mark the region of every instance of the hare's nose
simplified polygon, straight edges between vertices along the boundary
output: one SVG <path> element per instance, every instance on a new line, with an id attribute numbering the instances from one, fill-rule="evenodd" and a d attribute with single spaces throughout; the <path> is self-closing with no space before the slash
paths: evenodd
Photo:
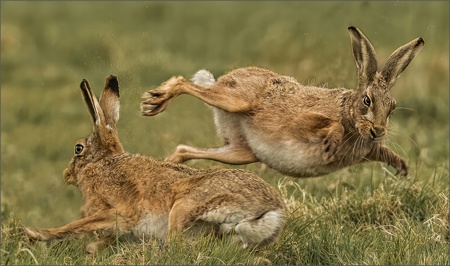
<path id="1" fill-rule="evenodd" d="M 385 128 L 381 127 L 377 127 L 375 126 L 372 128 L 370 128 L 370 133 L 373 140 L 381 138 L 386 134 L 386 132 Z"/>

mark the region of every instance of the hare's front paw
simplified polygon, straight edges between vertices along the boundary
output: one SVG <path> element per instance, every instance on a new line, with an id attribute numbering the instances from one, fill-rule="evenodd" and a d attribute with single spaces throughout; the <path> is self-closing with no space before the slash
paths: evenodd
<path id="1" fill-rule="evenodd" d="M 397 170 L 396 175 L 399 175 L 407 177 L 409 173 L 409 168 L 407 164 L 404 160 L 399 158 L 396 162 L 396 163 L 397 164 L 393 165 L 396 169 Z"/>

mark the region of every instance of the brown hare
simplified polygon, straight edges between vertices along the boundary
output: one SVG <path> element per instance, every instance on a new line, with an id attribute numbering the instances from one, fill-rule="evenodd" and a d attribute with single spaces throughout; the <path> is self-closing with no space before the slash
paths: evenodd
<path id="1" fill-rule="evenodd" d="M 73 184 L 79 188 L 83 199 L 81 211 L 81 219 L 61 227 L 43 229 L 25 228 L 26 235 L 32 240 L 46 240 L 59 239 L 72 235 L 96 231 L 101 238 L 87 245 L 86 250 L 90 254 L 112 243 L 116 239 L 116 234 L 152 237 L 163 239 L 185 231 L 196 232 L 210 232 L 218 236 L 229 234 L 245 246 L 261 246 L 269 243 L 278 237 L 286 221 L 284 202 L 276 190 L 256 175 L 242 170 L 220 169 L 199 170 L 182 165 L 158 161 L 149 157 L 125 152 L 119 139 L 116 124 L 119 117 L 119 90 L 118 81 L 115 76 L 109 76 L 99 100 L 95 96 L 86 80 L 82 80 L 81 87 L 82 95 L 87 106 L 93 123 L 93 132 L 89 137 L 77 141 L 74 148 L 74 156 L 63 174 L 67 184 Z"/>
<path id="2" fill-rule="evenodd" d="M 198 98 L 213 107 L 215 122 L 218 134 L 224 138 L 225 146 L 218 148 L 202 149 L 180 144 L 166 160 L 179 163 L 192 159 L 209 159 L 231 164 L 246 164 L 256 162 L 262 162 L 284 174 L 296 177 L 308 177 L 324 175 L 348 166 L 359 163 L 377 161 L 383 162 L 394 167 L 398 174 L 408 176 L 408 167 L 406 162 L 384 144 L 389 118 L 395 107 L 395 100 L 389 93 L 396 80 L 425 44 L 422 38 L 415 39 L 393 52 L 381 72 L 377 72 L 377 62 L 374 49 L 365 35 L 357 28 L 352 26 L 348 28 L 350 34 L 353 53 L 357 68 L 358 86 L 356 90 L 340 88 L 332 89 L 301 85 L 294 78 L 280 75 L 269 70 L 256 67 L 248 67 L 235 69 L 215 80 L 212 74 L 205 70 L 198 71 L 189 83 L 184 77 L 173 77 L 156 89 L 144 92 L 141 113 L 145 116 L 152 116 L 162 112 L 175 97 L 181 94 L 189 94 Z"/>

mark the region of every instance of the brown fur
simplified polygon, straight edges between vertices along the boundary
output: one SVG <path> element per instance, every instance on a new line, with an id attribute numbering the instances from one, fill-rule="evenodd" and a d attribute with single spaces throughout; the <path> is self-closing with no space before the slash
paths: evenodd
<path id="1" fill-rule="evenodd" d="M 375 52 L 370 42 L 358 28 L 348 27 L 358 74 L 358 87 L 355 91 L 342 88 L 330 89 L 299 84 L 294 78 L 280 75 L 269 70 L 256 67 L 248 67 L 235 69 L 215 80 L 211 73 L 201 70 L 195 74 L 191 83 L 182 77 L 173 77 L 156 89 L 144 93 L 140 111 L 146 116 L 152 116 L 162 112 L 175 97 L 181 94 L 189 94 L 198 98 L 213 107 L 217 132 L 225 139 L 225 146 L 220 148 L 204 149 L 181 145 L 165 160 L 179 163 L 192 159 L 210 159 L 231 164 L 245 164 L 259 161 L 266 164 L 282 173 L 296 177 L 320 176 L 354 164 L 373 161 L 380 161 L 392 166 L 402 175 L 408 175 L 408 167 L 405 161 L 384 145 L 389 117 L 395 107 L 395 101 L 388 92 L 398 77 L 424 45 L 422 38 L 418 38 L 397 49 L 389 58 L 383 70 L 378 74 Z"/>
<path id="2" fill-rule="evenodd" d="M 119 140 L 116 128 L 116 122 L 119 116 L 119 89 L 117 79 L 111 75 L 106 82 L 105 88 L 99 101 L 95 97 L 85 80 L 81 83 L 82 94 L 88 107 L 94 127 L 93 133 L 89 137 L 77 141 L 75 147 L 75 155 L 64 172 L 65 183 L 77 185 L 82 195 L 83 203 L 81 210 L 81 219 L 62 227 L 45 229 L 25 228 L 25 232 L 30 239 L 39 240 L 59 239 L 72 235 L 97 231 L 101 237 L 86 247 L 87 252 L 92 253 L 112 243 L 117 232 L 121 235 L 131 233 L 139 237 L 143 235 L 164 238 L 170 235 L 180 233 L 191 227 L 212 227 L 213 232 L 222 234 L 233 233 L 246 245 L 259 245 L 274 241 L 278 236 L 285 222 L 285 205 L 278 193 L 268 184 L 254 174 L 240 170 L 211 169 L 207 170 L 199 170 L 182 165 L 158 161 L 149 157 L 125 152 Z M 256 225 L 249 223 L 249 219 L 255 219 L 260 222 Z"/>

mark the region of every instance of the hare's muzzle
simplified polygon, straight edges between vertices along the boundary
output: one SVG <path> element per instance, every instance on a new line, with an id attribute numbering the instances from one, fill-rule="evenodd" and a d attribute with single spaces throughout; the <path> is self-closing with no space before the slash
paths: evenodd
<path id="1" fill-rule="evenodd" d="M 372 141 L 381 141 L 385 135 L 386 133 L 386 132 L 385 128 L 381 127 L 371 127 L 369 131 L 370 131 L 370 133 Z"/>
<path id="2" fill-rule="evenodd" d="M 66 184 L 69 185 L 74 185 L 76 184 L 76 180 L 72 172 L 72 166 L 71 168 L 72 161 L 71 163 L 63 172 L 64 179 Z"/>

